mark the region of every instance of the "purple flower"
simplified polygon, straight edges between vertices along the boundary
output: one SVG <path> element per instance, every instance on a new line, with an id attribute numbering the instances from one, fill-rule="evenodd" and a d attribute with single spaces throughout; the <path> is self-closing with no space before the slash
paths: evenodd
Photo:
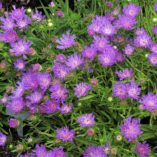
<path id="1" fill-rule="evenodd" d="M 141 8 L 135 4 L 133 3 L 131 3 L 129 4 L 125 6 L 124 5 L 123 12 L 126 16 L 128 16 L 134 17 L 138 16 L 138 15 L 141 10 Z"/>
<path id="2" fill-rule="evenodd" d="M 79 123 L 81 127 L 90 127 L 95 125 L 95 116 L 91 113 L 89 114 L 85 114 L 77 118 L 77 122 Z"/>
<path id="3" fill-rule="evenodd" d="M 157 65 L 157 53 L 152 53 L 148 55 L 148 59 L 151 64 L 155 66 Z"/>
<path id="4" fill-rule="evenodd" d="M 31 50 L 30 47 L 32 43 L 29 41 L 23 40 L 25 39 L 21 39 L 16 42 L 11 44 L 11 47 L 10 52 L 14 54 L 15 56 L 19 56 L 29 54 Z"/>
<path id="5" fill-rule="evenodd" d="M 58 103 L 52 100 L 48 100 L 41 106 L 41 110 L 43 113 L 50 114 L 57 112 L 59 105 Z"/>
<path id="6" fill-rule="evenodd" d="M 116 62 L 123 63 L 125 61 L 125 57 L 124 56 L 121 52 L 117 52 L 116 55 Z"/>
<path id="7" fill-rule="evenodd" d="M 19 125 L 19 120 L 15 119 L 16 118 L 12 118 L 8 120 L 10 121 L 8 122 L 10 127 L 13 128 L 17 128 Z"/>
<path id="8" fill-rule="evenodd" d="M 24 108 L 25 107 L 25 103 L 22 97 L 18 97 L 20 98 L 14 98 L 11 100 L 12 101 L 8 103 L 7 108 L 16 113 L 17 113 L 21 112 Z"/>
<path id="9" fill-rule="evenodd" d="M 22 6 L 22 8 L 18 8 L 17 10 L 16 6 L 13 6 L 13 9 L 10 15 L 12 16 L 10 17 L 16 21 L 20 20 L 21 19 L 25 16 L 25 10 Z"/>
<path id="10" fill-rule="evenodd" d="M 70 71 L 70 70 L 67 66 L 57 63 L 55 64 L 54 64 L 53 68 L 54 76 L 61 79 L 65 79 L 68 75 Z"/>
<path id="11" fill-rule="evenodd" d="M 100 33 L 101 27 L 103 26 L 103 22 L 102 22 L 104 17 L 102 16 L 96 16 L 92 21 L 92 23 L 88 26 L 88 30 L 87 30 L 89 35 L 93 36 L 95 33 Z"/>
<path id="12" fill-rule="evenodd" d="M 131 78 L 134 74 L 133 70 L 131 69 L 123 69 L 125 70 L 117 71 L 116 72 L 116 73 L 120 80 L 123 80 L 127 78 Z"/>
<path id="13" fill-rule="evenodd" d="M 12 96 L 14 98 L 22 97 L 24 93 L 25 90 L 22 84 L 23 83 L 18 82 L 17 84 L 18 84 L 15 90 L 13 91 Z"/>
<path id="14" fill-rule="evenodd" d="M 69 48 L 75 44 L 75 37 L 76 39 L 75 35 L 71 35 L 69 31 L 67 32 L 65 33 L 67 34 L 62 34 L 61 38 L 57 40 L 57 43 L 60 44 L 56 47 L 59 49 L 65 49 Z"/>
<path id="15" fill-rule="evenodd" d="M 72 70 L 76 69 L 84 63 L 83 58 L 82 60 L 81 56 L 76 53 L 73 54 L 69 56 L 68 57 L 67 62 L 66 60 L 66 65 Z"/>
<path id="16" fill-rule="evenodd" d="M 7 43 L 12 43 L 16 42 L 19 38 L 17 34 L 14 30 L 6 30 L 3 35 L 3 40 Z"/>
<path id="17" fill-rule="evenodd" d="M 137 100 L 138 98 L 139 100 L 140 91 L 139 84 L 135 84 L 134 80 L 130 80 L 132 81 L 128 84 L 127 85 L 127 93 L 129 98 Z"/>
<path id="18" fill-rule="evenodd" d="M 2 2 L 0 0 L 0 11 L 3 7 Z"/>
<path id="19" fill-rule="evenodd" d="M 29 24 L 30 26 L 31 22 L 31 21 L 28 16 L 24 16 L 24 18 L 20 19 L 16 22 L 18 28 L 22 30 L 28 27 Z"/>
<path id="20" fill-rule="evenodd" d="M 64 54 L 60 54 L 56 56 L 55 60 L 56 62 L 65 63 L 66 61 L 66 56 Z"/>
<path id="21" fill-rule="evenodd" d="M 83 153 L 83 157 L 107 157 L 107 155 L 106 154 L 103 146 L 94 146 L 90 145 Z"/>
<path id="22" fill-rule="evenodd" d="M 0 146 L 4 146 L 5 145 L 7 140 L 7 136 L 0 132 Z"/>
<path id="23" fill-rule="evenodd" d="M 140 119 L 135 119 L 130 116 L 129 116 L 120 127 L 122 135 L 129 141 L 132 141 L 137 139 L 139 135 L 143 134 L 142 133 L 141 129 L 139 128 L 141 127 L 140 123 Z"/>
<path id="24" fill-rule="evenodd" d="M 82 96 L 86 96 L 89 91 L 91 90 L 91 86 L 88 84 L 83 82 L 78 84 L 77 84 L 74 90 L 75 92 L 75 94 L 78 98 Z"/>
<path id="25" fill-rule="evenodd" d="M 49 85 L 50 86 L 52 79 L 51 74 L 44 72 L 46 73 L 39 73 L 37 77 L 40 88 L 44 90 L 48 89 Z"/>
<path id="26" fill-rule="evenodd" d="M 108 45 L 109 47 L 109 42 L 106 38 L 102 37 L 94 36 L 94 40 L 93 44 L 96 49 L 100 52 L 102 52 Z"/>
<path id="27" fill-rule="evenodd" d="M 89 45 L 91 46 L 86 46 L 83 51 L 82 54 L 82 56 L 86 59 L 88 59 L 93 60 L 97 54 L 97 52 L 94 46 L 95 45 Z"/>
<path id="28" fill-rule="evenodd" d="M 56 138 L 60 139 L 64 142 L 68 142 L 66 141 L 71 142 L 72 142 L 75 136 L 75 131 L 74 130 L 70 130 L 68 127 L 64 127 L 56 130 L 57 133 Z"/>
<path id="29" fill-rule="evenodd" d="M 152 53 L 156 53 L 157 55 L 157 43 L 152 43 L 149 47 L 149 48 Z"/>
<path id="30" fill-rule="evenodd" d="M 104 51 L 102 55 L 101 53 L 98 58 L 98 59 L 100 63 L 100 65 L 101 63 L 103 67 L 106 67 L 111 66 L 116 63 L 116 52 L 112 47 L 108 47 L 107 51 Z"/>
<path id="31" fill-rule="evenodd" d="M 134 47 L 129 44 L 127 44 L 124 50 L 124 53 L 128 56 L 132 55 L 134 51 Z"/>
<path id="32" fill-rule="evenodd" d="M 124 15 L 120 15 L 122 16 L 119 16 L 118 23 L 120 28 L 122 28 L 126 30 L 132 30 L 134 27 L 136 23 L 136 19 L 132 17 Z"/>
<path id="33" fill-rule="evenodd" d="M 4 30 L 13 30 L 14 29 L 16 25 L 15 26 L 14 20 L 7 15 L 6 18 L 2 17 L 1 16 L 0 20 L 2 23 L 1 28 Z"/>
<path id="34" fill-rule="evenodd" d="M 49 5 L 50 7 L 54 7 L 55 5 L 55 4 L 52 0 Z"/>
<path id="35" fill-rule="evenodd" d="M 64 17 L 64 13 L 60 10 L 59 10 L 57 11 L 56 12 L 56 16 L 60 17 Z"/>
<path id="36" fill-rule="evenodd" d="M 37 9 L 34 14 L 33 12 L 31 16 L 32 18 L 32 20 L 39 22 L 40 22 L 46 17 L 42 15 L 42 12 L 38 11 Z"/>
<path id="37" fill-rule="evenodd" d="M 153 111 L 157 110 L 157 95 L 152 93 L 148 93 L 148 94 L 143 96 L 141 100 L 140 99 L 141 108 L 145 110 L 149 110 L 151 112 L 155 112 Z"/>
<path id="38" fill-rule="evenodd" d="M 59 83 L 58 83 L 54 85 L 50 88 L 51 94 L 51 98 L 56 100 L 59 101 L 63 102 L 66 98 L 68 96 L 68 92 L 66 88 Z"/>
<path id="39" fill-rule="evenodd" d="M 149 157 L 149 154 L 151 151 L 148 144 L 144 141 L 145 142 L 138 142 L 137 147 L 136 145 L 136 150 L 137 154 L 141 157 Z"/>
<path id="40" fill-rule="evenodd" d="M 72 112 L 72 104 L 66 105 L 68 104 L 63 104 L 60 108 L 59 106 L 59 110 L 62 114 L 66 114 Z"/>
<path id="41" fill-rule="evenodd" d="M 37 156 L 38 157 L 44 157 L 47 153 L 47 151 L 44 145 L 36 145 L 35 150 L 33 150 L 33 154 Z"/>
<path id="42" fill-rule="evenodd" d="M 25 73 L 22 77 L 22 79 L 21 83 L 25 90 L 33 90 L 37 89 L 39 85 L 38 81 L 38 77 L 37 73 L 29 72 Z"/>
<path id="43" fill-rule="evenodd" d="M 137 37 L 138 35 L 147 34 L 146 30 L 142 27 L 143 28 L 138 28 L 135 33 L 136 33 Z"/>
<path id="44" fill-rule="evenodd" d="M 117 97 L 122 100 L 127 98 L 128 94 L 127 96 L 127 88 L 126 84 L 125 84 L 121 82 L 118 82 L 114 85 L 113 90 L 113 96 L 116 97 Z"/>
<path id="45" fill-rule="evenodd" d="M 157 2 L 154 6 L 154 9 L 157 13 Z"/>
<path id="46" fill-rule="evenodd" d="M 25 62 L 20 58 L 16 60 L 14 64 L 15 68 L 19 70 L 23 70 L 25 68 L 26 62 Z"/>
<path id="47" fill-rule="evenodd" d="M 146 33 L 142 33 L 144 34 L 137 35 L 134 40 L 134 42 L 137 47 L 148 48 L 151 43 L 151 39 L 149 35 Z"/>
<path id="48" fill-rule="evenodd" d="M 115 28 L 107 18 L 104 22 L 103 20 L 103 25 L 100 29 L 100 31 L 103 35 L 108 36 L 114 36 L 112 35 L 116 34 L 116 29 Z"/>
<path id="49" fill-rule="evenodd" d="M 152 29 L 153 33 L 157 36 L 157 25 L 155 25 Z"/>
<path id="50" fill-rule="evenodd" d="M 67 157 L 67 156 L 64 151 L 64 148 L 62 147 L 58 147 L 60 148 L 55 148 L 53 151 L 53 156 L 49 156 L 52 157 Z"/>
<path id="51" fill-rule="evenodd" d="M 32 104 L 37 104 L 41 102 L 39 101 L 41 101 L 43 97 L 43 93 L 38 91 L 33 91 L 35 92 L 31 93 L 32 94 L 26 97 L 30 102 Z"/>

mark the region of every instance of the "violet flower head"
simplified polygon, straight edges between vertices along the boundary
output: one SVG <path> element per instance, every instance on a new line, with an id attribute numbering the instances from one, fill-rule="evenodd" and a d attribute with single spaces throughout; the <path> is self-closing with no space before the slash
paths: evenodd
<path id="1" fill-rule="evenodd" d="M 154 9 L 157 13 L 157 2 L 154 6 Z"/>
<path id="2" fill-rule="evenodd" d="M 54 7 L 55 5 L 55 4 L 52 0 L 49 5 L 50 7 Z"/>
<path id="3" fill-rule="evenodd" d="M 13 6 L 13 9 L 10 15 L 12 19 L 15 19 L 13 20 L 17 21 L 21 19 L 25 16 L 25 9 L 23 7 L 19 8 L 16 8 L 16 6 Z"/>
<path id="4" fill-rule="evenodd" d="M 66 60 L 66 65 L 72 70 L 76 69 L 84 63 L 84 62 L 80 55 L 76 53 L 73 54 L 69 56 L 68 57 L 67 62 Z"/>
<path id="5" fill-rule="evenodd" d="M 149 47 L 149 48 L 152 53 L 156 53 L 157 55 L 157 43 L 152 43 Z"/>
<path id="6" fill-rule="evenodd" d="M 39 22 L 40 22 L 45 19 L 45 16 L 42 15 L 42 12 L 38 11 L 37 9 L 33 14 L 32 12 L 31 18 L 32 16 L 32 20 Z"/>
<path id="7" fill-rule="evenodd" d="M 116 62 L 119 63 L 123 63 L 124 62 L 126 58 L 125 57 L 121 52 L 117 52 L 116 55 Z"/>
<path id="8" fill-rule="evenodd" d="M 125 70 L 117 71 L 116 70 L 116 74 L 120 80 L 120 81 L 125 79 L 130 78 L 134 75 L 133 69 L 123 69 Z"/>
<path id="9" fill-rule="evenodd" d="M 118 23 L 120 27 L 121 28 L 125 30 L 132 30 L 136 24 L 136 19 L 132 17 L 124 15 L 120 15 L 122 16 L 119 16 Z"/>
<path id="10" fill-rule="evenodd" d="M 12 118 L 8 120 L 10 121 L 8 123 L 11 128 L 17 128 L 19 125 L 19 120 L 15 119 L 16 118 Z"/>
<path id="11" fill-rule="evenodd" d="M 135 119 L 130 116 L 128 118 L 124 120 L 124 123 L 120 126 L 121 132 L 122 135 L 129 141 L 133 141 L 137 139 L 139 135 L 141 135 L 143 133 L 140 128 L 141 127 L 140 123 L 140 119 Z"/>
<path id="12" fill-rule="evenodd" d="M 75 43 L 75 37 L 76 39 L 75 35 L 71 35 L 69 31 L 67 31 L 66 34 L 62 34 L 61 38 L 57 40 L 57 43 L 60 44 L 56 47 L 59 49 L 64 49 L 62 50 L 72 47 Z"/>
<path id="13" fill-rule="evenodd" d="M 116 51 L 112 51 L 111 49 L 107 49 L 109 50 L 105 52 L 104 53 L 99 55 L 98 59 L 100 63 L 103 67 L 106 67 L 111 66 L 116 63 L 117 59 L 116 61 Z"/>
<path id="14" fill-rule="evenodd" d="M 134 17 L 138 16 L 138 15 L 141 10 L 141 8 L 135 4 L 133 3 L 131 3 L 129 4 L 125 6 L 124 5 L 123 12 L 124 14 L 128 16 L 130 16 L 134 18 Z"/>
<path id="15" fill-rule="evenodd" d="M 59 10 L 57 11 L 56 12 L 56 16 L 60 17 L 64 17 L 64 15 L 63 11 Z"/>
<path id="16" fill-rule="evenodd" d="M 79 98 L 83 96 L 86 96 L 87 94 L 91 89 L 91 85 L 90 85 L 86 83 L 82 82 L 82 83 L 77 84 L 74 90 L 75 91 L 75 95 Z"/>
<path id="17" fill-rule="evenodd" d="M 35 92 L 31 93 L 32 94 L 26 97 L 30 102 L 32 104 L 37 104 L 41 102 L 39 101 L 41 101 L 43 97 L 43 93 L 38 91 L 33 91 Z"/>
<path id="18" fill-rule="evenodd" d="M 39 86 L 38 77 L 37 73 L 29 72 L 26 73 L 22 76 L 21 83 L 25 90 L 36 90 L 38 87 Z"/>
<path id="19" fill-rule="evenodd" d="M 146 33 L 142 33 L 144 34 L 138 35 L 136 36 L 134 40 L 134 42 L 137 47 L 148 48 L 151 43 L 151 39 L 149 35 Z"/>
<path id="20" fill-rule="evenodd" d="M 61 63 L 65 63 L 66 61 L 66 56 L 63 54 L 58 54 L 55 59 L 55 61 Z"/>
<path id="21" fill-rule="evenodd" d="M 127 88 L 126 84 L 125 84 L 121 82 L 117 82 L 113 87 L 113 96 L 116 97 L 117 97 L 122 100 L 127 98 L 128 94 L 127 96 Z"/>
<path id="22" fill-rule="evenodd" d="M 64 127 L 56 130 L 57 133 L 56 138 L 60 139 L 64 142 L 68 142 L 66 141 L 71 142 L 72 142 L 75 136 L 75 131 L 74 130 L 70 130 L 68 127 Z"/>
<path id="23" fill-rule="evenodd" d="M 138 100 L 140 95 L 140 92 L 139 83 L 137 84 L 135 84 L 134 80 L 130 80 L 132 81 L 128 84 L 127 85 L 127 91 L 128 97 L 134 100 Z"/>
<path id="24" fill-rule="evenodd" d="M 18 97 L 20 98 L 14 98 L 11 100 L 12 101 L 8 103 L 7 108 L 12 111 L 16 113 L 17 113 L 21 112 L 24 108 L 25 107 L 25 103 L 22 97 Z"/>
<path id="25" fill-rule="evenodd" d="M 58 83 L 54 85 L 50 88 L 51 94 L 51 98 L 56 100 L 59 101 L 63 102 L 66 98 L 68 95 L 68 89 L 67 91 L 66 87 L 63 86 L 59 83 Z"/>
<path id="26" fill-rule="evenodd" d="M 155 25 L 152 29 L 153 33 L 157 36 L 157 25 Z"/>
<path id="27" fill-rule="evenodd" d="M 59 105 L 56 101 L 51 100 L 47 100 L 41 107 L 41 110 L 43 113 L 50 114 L 57 112 Z"/>
<path id="28" fill-rule="evenodd" d="M 3 40 L 7 43 L 12 43 L 16 42 L 19 38 L 17 34 L 14 30 L 7 30 L 3 33 L 3 37 L 4 39 Z"/>
<path id="29" fill-rule="evenodd" d="M 114 36 L 112 35 L 116 34 L 116 29 L 115 28 L 107 18 L 104 22 L 103 20 L 103 25 L 100 29 L 100 32 L 105 36 Z"/>
<path id="30" fill-rule="evenodd" d="M 47 151 L 44 145 L 36 145 L 35 150 L 33 150 L 33 155 L 37 156 L 38 157 L 44 157 L 47 153 Z"/>
<path id="31" fill-rule="evenodd" d="M 95 45 L 89 45 L 91 46 L 86 46 L 83 51 L 82 54 L 82 56 L 86 59 L 93 60 L 97 54 L 97 52 L 94 46 Z"/>
<path id="32" fill-rule="evenodd" d="M 39 73 L 37 77 L 38 82 L 41 89 L 46 90 L 48 89 L 51 83 L 52 79 L 51 74 L 44 72 L 46 73 Z"/>
<path id="33" fill-rule="evenodd" d="M 0 20 L 2 23 L 1 28 L 4 30 L 13 30 L 16 26 L 13 19 L 7 15 L 6 16 L 5 18 L 3 17 L 0 18 Z"/>
<path id="34" fill-rule="evenodd" d="M 0 132 L 0 146 L 4 146 L 5 145 L 7 140 L 7 136 Z"/>
<path id="35" fill-rule="evenodd" d="M 102 37 L 94 36 L 94 39 L 93 44 L 96 49 L 100 52 L 102 52 L 109 44 L 109 42 L 106 38 Z"/>
<path id="36" fill-rule="evenodd" d="M 53 70 L 54 74 L 55 77 L 61 79 L 65 79 L 68 75 L 70 71 L 70 70 L 67 66 L 57 63 L 55 63 L 52 70 Z"/>
<path id="37" fill-rule="evenodd" d="M 140 107 L 145 110 L 149 110 L 151 112 L 155 112 L 153 111 L 157 110 L 157 95 L 152 93 L 148 93 L 147 95 L 144 95 L 140 101 L 141 106 Z"/>
<path id="38" fill-rule="evenodd" d="M 106 154 L 103 146 L 94 146 L 90 145 L 83 153 L 83 157 L 107 157 L 107 155 Z"/>
<path id="39" fill-rule="evenodd" d="M 129 44 L 128 43 L 125 47 L 124 52 L 127 56 L 129 56 L 133 54 L 134 52 L 134 50 L 135 48 Z"/>
<path id="40" fill-rule="evenodd" d="M 81 127 L 90 127 L 95 125 L 95 116 L 91 113 L 87 114 L 85 114 L 77 118 L 77 122 L 79 123 Z"/>
<path id="41" fill-rule="evenodd" d="M 19 56 L 29 54 L 31 50 L 30 48 L 32 43 L 29 41 L 23 40 L 25 39 L 21 39 L 16 42 L 11 44 L 10 54 L 11 53 L 15 55 L 15 56 Z"/>
<path id="42" fill-rule="evenodd" d="M 138 37 L 138 35 L 147 34 L 146 30 L 142 27 L 140 28 L 138 28 L 135 33 Z"/>
<path id="43" fill-rule="evenodd" d="M 144 141 L 145 142 L 138 142 L 137 147 L 136 145 L 136 150 L 137 154 L 141 157 L 149 157 L 149 154 L 151 151 L 148 144 Z"/>
<path id="44" fill-rule="evenodd" d="M 25 68 L 26 62 L 24 61 L 20 58 L 16 60 L 14 64 L 14 67 L 19 70 L 23 70 Z"/>
<path id="45" fill-rule="evenodd" d="M 150 63 L 154 66 L 156 66 L 157 64 L 157 53 L 152 53 L 148 55 L 148 59 Z"/>
<path id="46" fill-rule="evenodd" d="M 58 108 L 61 113 L 63 114 L 67 114 L 71 112 L 72 112 L 72 107 L 73 105 L 72 104 L 66 105 L 68 104 L 63 104 L 62 106 Z"/>
<path id="47" fill-rule="evenodd" d="M 25 90 L 21 82 L 18 82 L 16 88 L 12 93 L 12 97 L 15 98 L 22 97 L 24 93 Z"/>
<path id="48" fill-rule="evenodd" d="M 53 156 L 50 157 L 67 157 L 66 153 L 64 152 L 64 148 L 62 147 L 57 148 L 53 149 Z"/>
<path id="49" fill-rule="evenodd" d="M 20 19 L 16 22 L 17 27 L 21 30 L 22 30 L 28 27 L 29 24 L 30 26 L 31 22 L 31 21 L 29 17 L 28 16 L 24 16 L 24 18 Z"/>

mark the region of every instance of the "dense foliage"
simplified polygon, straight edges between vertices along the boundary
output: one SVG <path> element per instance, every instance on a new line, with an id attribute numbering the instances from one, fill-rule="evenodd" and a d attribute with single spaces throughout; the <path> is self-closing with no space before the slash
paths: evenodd
<path id="1" fill-rule="evenodd" d="M 0 88 L 0 157 L 7 151 L 9 156 L 30 157 L 97 157 L 105 157 L 109 156 L 126 157 L 153 157 L 157 156 L 157 123 L 156 119 L 157 113 L 157 86 L 156 82 L 157 48 L 156 38 L 157 34 L 157 4 L 153 1 L 146 0 L 146 1 L 135 0 L 131 2 L 120 0 L 115 0 L 108 2 L 101 0 L 79 0 L 75 1 L 75 7 L 73 11 L 69 8 L 69 0 L 63 1 L 57 0 L 52 2 L 46 7 L 41 2 L 41 7 L 34 10 L 28 8 L 12 6 L 12 10 L 7 13 L 0 4 L 1 15 L 0 42 Z"/>

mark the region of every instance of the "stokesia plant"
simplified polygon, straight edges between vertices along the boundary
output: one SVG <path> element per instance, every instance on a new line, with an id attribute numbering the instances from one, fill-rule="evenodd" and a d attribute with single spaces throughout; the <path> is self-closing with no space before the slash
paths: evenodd
<path id="1" fill-rule="evenodd" d="M 157 103 L 156 85 L 157 45 L 156 39 L 157 31 L 157 25 L 153 24 L 154 15 L 157 16 L 157 5 L 152 2 L 143 2 L 135 0 L 136 3 L 120 1 L 106 2 L 99 0 L 86 1 L 81 0 L 75 2 L 75 8 L 73 11 L 69 9 L 68 1 L 64 2 L 60 1 L 52 2 L 46 7 L 41 3 L 43 13 L 37 9 L 33 10 L 22 7 L 20 9 L 13 5 L 11 11 L 4 11 L 0 5 L 1 14 L 0 33 L 0 71 L 1 75 L 0 104 L 1 117 L 0 128 L 0 156 L 7 152 L 12 156 L 27 157 L 103 157 L 115 156 L 120 157 L 153 157 L 157 156 L 156 139 L 156 127 Z"/>

